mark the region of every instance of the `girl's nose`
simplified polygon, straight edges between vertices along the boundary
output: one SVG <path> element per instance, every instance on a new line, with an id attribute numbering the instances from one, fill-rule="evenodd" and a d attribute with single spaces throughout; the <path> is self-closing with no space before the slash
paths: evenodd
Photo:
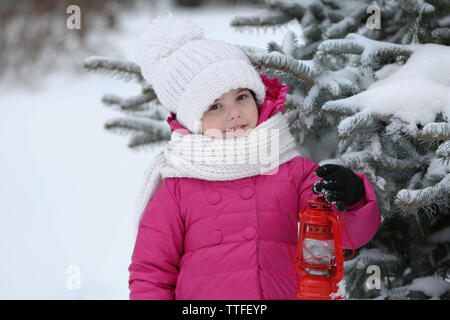
<path id="1" fill-rule="evenodd" d="M 241 116 L 241 115 L 240 111 L 238 107 L 233 105 L 232 107 L 231 105 L 228 116 L 228 120 L 232 120 L 236 118 L 240 118 Z"/>

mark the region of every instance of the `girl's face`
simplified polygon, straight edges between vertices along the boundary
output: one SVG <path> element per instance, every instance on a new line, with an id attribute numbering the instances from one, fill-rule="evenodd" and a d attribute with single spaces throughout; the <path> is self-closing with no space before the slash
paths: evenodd
<path id="1" fill-rule="evenodd" d="M 254 98 L 249 89 L 239 88 L 230 91 L 226 93 L 212 103 L 204 113 L 202 119 L 202 134 L 215 138 L 227 138 L 225 139 L 241 137 L 248 135 L 252 129 L 256 127 L 259 116 L 258 108 Z"/>

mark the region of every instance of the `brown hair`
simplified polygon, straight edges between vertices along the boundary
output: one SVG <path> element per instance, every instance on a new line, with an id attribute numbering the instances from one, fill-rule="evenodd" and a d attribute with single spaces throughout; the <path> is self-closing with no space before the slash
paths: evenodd
<path id="1" fill-rule="evenodd" d="M 257 106 L 258 111 L 258 115 L 260 115 L 261 107 L 256 101 L 256 96 L 253 90 L 249 89 L 248 89 L 252 95 L 255 102 Z"/>

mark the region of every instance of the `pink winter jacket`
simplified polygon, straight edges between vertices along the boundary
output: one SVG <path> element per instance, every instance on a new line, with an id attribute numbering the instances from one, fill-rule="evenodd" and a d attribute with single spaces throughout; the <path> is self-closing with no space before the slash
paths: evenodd
<path id="1" fill-rule="evenodd" d="M 130 299 L 224 300 L 284 300 L 299 299 L 295 296 L 298 280 L 298 274 L 292 261 L 296 256 L 298 235 L 297 231 L 298 213 L 306 208 L 307 200 L 317 198 L 312 189 L 314 182 L 320 179 L 314 174 L 318 164 L 304 157 L 298 157 L 280 165 L 275 175 L 261 175 L 228 181 L 210 181 L 192 178 L 167 178 L 149 201 L 140 224 L 129 270 Z M 357 173 L 364 183 L 365 195 L 359 202 L 348 208 L 343 214 L 343 221 L 349 233 L 355 249 L 364 245 L 375 235 L 380 223 L 380 216 L 374 190 L 365 175 Z M 261 76 L 266 86 L 266 102 L 269 107 L 261 109 L 261 116 L 270 117 L 274 112 L 281 111 L 288 86 L 283 86 L 276 78 L 271 79 Z M 342 233 L 343 247 L 349 249 L 353 247 L 343 230 Z M 333 211 L 338 212 L 333 204 Z"/>

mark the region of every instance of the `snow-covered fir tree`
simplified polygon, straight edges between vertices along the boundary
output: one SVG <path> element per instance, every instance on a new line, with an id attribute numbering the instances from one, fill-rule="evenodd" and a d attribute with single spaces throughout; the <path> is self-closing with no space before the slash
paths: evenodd
<path id="1" fill-rule="evenodd" d="M 348 33 L 356 33 L 372 39 L 394 43 L 405 44 L 415 41 L 422 43 L 427 43 L 431 42 L 449 45 L 450 41 L 449 29 L 450 23 L 449 19 L 450 5 L 449 0 L 408 0 L 404 1 L 390 0 L 346 0 L 342 1 L 330 0 L 265 0 L 261 5 L 267 9 L 267 14 L 247 17 L 237 17 L 230 23 L 237 28 L 267 28 L 280 26 L 293 20 L 297 21 L 301 24 L 303 33 L 302 38 L 303 43 L 295 48 L 293 56 L 298 59 L 312 59 L 319 44 L 324 40 L 344 38 Z M 379 17 L 379 24 L 374 20 Z"/>
<path id="2" fill-rule="evenodd" d="M 289 31 L 281 44 L 268 43 L 268 54 L 250 47 L 247 51 L 252 60 L 264 73 L 279 77 L 292 86 L 288 101 L 294 109 L 292 126 L 302 146 L 315 161 L 338 163 L 364 173 L 374 185 L 383 219 L 379 232 L 357 257 L 346 264 L 346 292 L 350 298 L 450 298 L 449 278 L 450 204 L 449 130 L 450 110 L 450 48 L 449 25 L 450 2 L 446 1 L 301 1 L 265 1 L 269 10 L 265 17 L 237 17 L 232 23 L 235 27 L 244 26 L 264 27 L 277 25 L 296 19 L 301 23 L 304 33 L 302 40 Z M 380 289 L 368 289 L 365 283 L 368 277 L 366 271 L 369 265 L 380 266 L 382 279 Z M 366 24 L 374 3 L 378 5 L 381 21 L 381 29 L 370 29 Z M 321 146 L 330 153 L 316 152 Z"/>
<path id="3" fill-rule="evenodd" d="M 450 1 L 430 1 L 416 0 L 352 1 L 310 0 L 306 1 L 266 0 L 267 14 L 255 17 L 236 17 L 231 24 L 237 27 L 258 27 L 277 26 L 296 19 L 302 24 L 303 36 L 288 31 L 281 43 L 269 42 L 266 48 L 242 47 L 259 72 L 271 77 L 278 77 L 280 81 L 290 86 L 285 105 L 293 133 L 304 155 L 319 163 L 338 163 L 365 174 L 374 186 L 383 220 L 379 230 L 373 239 L 345 264 L 346 274 L 344 281 L 348 298 L 407 299 L 450 298 L 450 46 Z M 134 97 L 123 98 L 113 95 L 104 95 L 104 103 L 125 113 L 125 117 L 108 121 L 106 129 L 132 134 L 129 146 L 135 148 L 166 142 L 170 137 L 170 129 L 166 122 L 168 114 L 159 104 L 153 89 L 143 80 L 137 63 L 103 57 L 91 57 L 84 62 L 89 70 L 105 72 L 125 80 L 133 80 L 142 85 L 142 92 Z M 366 286 L 369 275 L 367 271 L 370 265 L 379 266 L 381 274 L 380 289 Z M 380 29 L 368 28 L 367 21 L 371 16 L 374 3 L 380 10 Z"/>

